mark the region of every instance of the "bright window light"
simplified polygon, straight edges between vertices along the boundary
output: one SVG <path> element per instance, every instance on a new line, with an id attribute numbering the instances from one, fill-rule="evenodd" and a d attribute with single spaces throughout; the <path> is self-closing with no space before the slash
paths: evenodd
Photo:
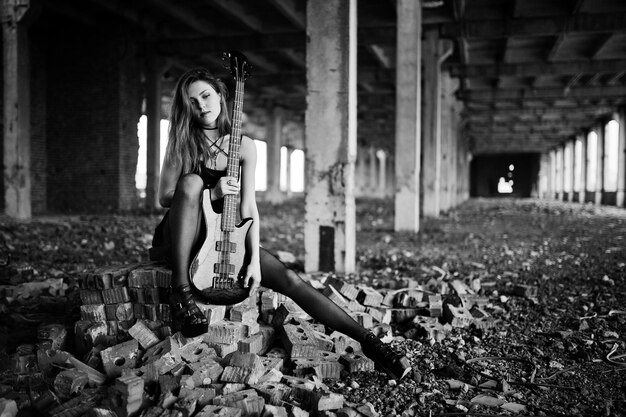
<path id="1" fill-rule="evenodd" d="M 256 146 L 257 152 L 257 163 L 255 173 L 255 191 L 265 191 L 267 188 L 267 142 L 259 140 L 254 140 Z"/>
<path id="2" fill-rule="evenodd" d="M 513 188 L 512 186 L 513 182 L 512 180 L 508 181 L 506 181 L 504 177 L 500 177 L 498 184 L 498 193 L 503 194 L 508 194 L 513 192 Z"/>

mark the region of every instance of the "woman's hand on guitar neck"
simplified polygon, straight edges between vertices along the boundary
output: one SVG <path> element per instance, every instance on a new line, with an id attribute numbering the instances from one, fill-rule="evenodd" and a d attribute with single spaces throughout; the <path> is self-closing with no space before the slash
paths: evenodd
<path id="1" fill-rule="evenodd" d="M 212 194 L 215 199 L 222 199 L 225 195 L 238 194 L 240 190 L 239 182 L 233 177 L 226 176 L 219 179 L 214 189 Z"/>
<path id="2" fill-rule="evenodd" d="M 259 287 L 261 280 L 260 262 L 251 262 L 247 267 L 246 274 L 244 278 L 243 283 L 244 287 L 250 287 L 249 293 L 252 294 Z"/>

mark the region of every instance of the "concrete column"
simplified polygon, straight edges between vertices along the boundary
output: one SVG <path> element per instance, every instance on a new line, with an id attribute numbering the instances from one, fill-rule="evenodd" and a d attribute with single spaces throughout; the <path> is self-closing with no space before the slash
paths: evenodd
<path id="1" fill-rule="evenodd" d="M 584 204 L 586 199 L 587 177 L 588 162 L 587 141 L 587 134 L 586 132 L 580 136 L 581 144 L 581 168 L 581 175 L 579 197 L 579 202 Z"/>
<path id="2" fill-rule="evenodd" d="M 618 141 L 619 139 L 618 152 L 618 178 L 617 182 L 616 205 L 619 207 L 626 207 L 626 109 L 622 108 L 619 112 L 617 119 L 619 126 Z"/>
<path id="3" fill-rule="evenodd" d="M 370 196 L 374 196 L 378 190 L 378 180 L 377 175 L 378 163 L 375 148 L 371 146 L 368 149 L 368 188 Z"/>
<path id="4" fill-rule="evenodd" d="M 553 148 L 549 152 L 549 156 L 550 162 L 549 160 L 550 168 L 549 166 L 548 188 L 548 193 L 549 199 L 554 199 L 556 192 L 556 152 Z"/>
<path id="5" fill-rule="evenodd" d="M 571 139 L 564 144 L 569 150 L 569 164 L 567 172 L 569 173 L 569 185 L 570 183 L 569 189 L 567 192 L 567 201 L 572 202 L 574 201 L 574 177 L 576 174 L 576 162 L 575 153 L 576 143 Z"/>
<path id="6" fill-rule="evenodd" d="M 379 167 L 378 172 L 378 186 L 377 195 L 382 198 L 384 198 L 386 193 L 386 172 L 387 168 L 386 167 L 387 155 L 384 151 L 379 149 L 376 153 L 377 158 L 379 162 L 378 167 Z"/>
<path id="7" fill-rule="evenodd" d="M 354 190 L 354 173 L 357 148 L 356 121 L 356 87 L 357 39 L 356 0 L 308 0 L 307 5 L 307 107 L 305 117 L 305 135 L 307 148 L 305 214 L 305 270 L 310 271 L 327 271 L 354 272 L 356 259 L 356 228 Z"/>
<path id="8" fill-rule="evenodd" d="M 603 121 L 602 124 L 598 127 L 597 132 L 597 159 L 596 174 L 595 201 L 595 205 L 601 205 L 603 200 L 604 184 L 604 174 L 605 148 L 604 144 L 605 140 L 605 128 Z"/>
<path id="9" fill-rule="evenodd" d="M 287 145 L 286 149 L 287 149 L 286 155 L 285 166 L 286 177 L 285 179 L 286 193 L 287 197 L 292 197 L 292 184 L 291 186 L 292 168 L 291 159 L 294 149 L 291 145 Z"/>
<path id="10" fill-rule="evenodd" d="M 30 91 L 30 75 L 28 25 L 27 16 L 30 7 L 28 1 L 8 0 L 2 0 L 3 86 L 3 133 L 4 195 L 5 215 L 20 219 L 30 219 L 32 215 L 31 152 Z"/>
<path id="11" fill-rule="evenodd" d="M 430 30 L 425 33 L 424 52 L 424 101 L 423 116 L 424 120 L 423 127 L 422 150 L 424 154 L 422 170 L 423 202 L 423 212 L 425 216 L 438 217 L 441 210 L 441 133 L 440 125 L 441 111 L 441 73 L 439 65 L 440 56 L 438 31 Z"/>
<path id="12" fill-rule="evenodd" d="M 160 179 L 160 148 L 162 108 L 162 93 L 161 80 L 164 69 L 164 63 L 150 47 L 147 54 L 146 71 L 146 115 L 147 119 L 146 162 L 146 208 L 156 208 L 160 207 L 158 200 L 158 190 Z"/>
<path id="13" fill-rule="evenodd" d="M 556 171 L 557 197 L 558 201 L 562 201 L 564 197 L 564 145 L 558 145 L 556 152 L 556 159 L 557 167 Z"/>
<path id="14" fill-rule="evenodd" d="M 421 117 L 421 47 L 422 13 L 420 0 L 397 0 L 396 106 L 395 169 L 396 182 L 394 231 L 419 232 L 420 202 Z"/>
<path id="15" fill-rule="evenodd" d="M 282 132 L 284 114 L 284 110 L 279 107 L 274 108 L 268 125 L 267 136 L 267 189 L 265 193 L 265 200 L 275 203 L 282 201 L 285 195 L 280 191 L 280 176 L 281 148 L 283 143 Z"/>

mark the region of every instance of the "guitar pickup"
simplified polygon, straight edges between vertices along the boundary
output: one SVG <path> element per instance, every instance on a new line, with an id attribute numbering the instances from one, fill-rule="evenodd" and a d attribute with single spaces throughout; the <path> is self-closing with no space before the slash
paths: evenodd
<path id="1" fill-rule="evenodd" d="M 225 264 L 217 263 L 215 264 L 214 265 L 214 273 L 219 274 L 234 274 L 235 270 L 235 265 L 231 264 Z"/>
<path id="2" fill-rule="evenodd" d="M 232 242 L 216 241 L 216 251 L 219 252 L 226 252 L 235 253 L 236 251 L 237 244 L 234 242 Z"/>

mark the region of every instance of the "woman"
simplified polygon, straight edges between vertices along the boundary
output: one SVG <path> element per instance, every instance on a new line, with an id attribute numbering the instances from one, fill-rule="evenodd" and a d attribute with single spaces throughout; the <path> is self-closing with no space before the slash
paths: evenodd
<path id="1" fill-rule="evenodd" d="M 151 259 L 168 261 L 172 267 L 172 306 L 175 315 L 180 322 L 180 331 L 187 337 L 195 336 L 207 332 L 208 322 L 194 302 L 188 274 L 190 263 L 205 239 L 204 221 L 202 213 L 202 196 L 205 189 L 210 189 L 212 204 L 217 208 L 225 195 L 240 193 L 240 218 L 252 218 L 253 222 L 247 236 L 247 246 L 252 249 L 243 284 L 252 291 L 261 285 L 286 295 L 297 303 L 316 320 L 361 342 L 364 353 L 393 378 L 402 378 L 411 370 L 407 360 L 357 323 L 343 310 L 310 285 L 259 245 L 259 217 L 255 197 L 256 146 L 250 138 L 243 136 L 240 145 L 241 187 L 233 177 L 226 176 L 229 136 L 231 126 L 226 103 L 227 93 L 225 85 L 204 69 L 194 69 L 184 74 L 177 83 L 171 109 L 169 139 L 161 175 L 158 195 L 160 204 L 170 209 L 157 228 L 153 241 Z"/>

